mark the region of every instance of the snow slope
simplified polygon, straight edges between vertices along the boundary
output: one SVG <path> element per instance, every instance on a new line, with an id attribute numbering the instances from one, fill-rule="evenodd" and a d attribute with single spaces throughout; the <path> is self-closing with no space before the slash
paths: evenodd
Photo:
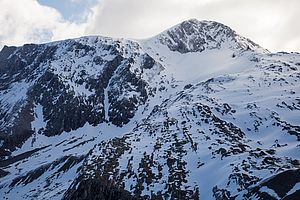
<path id="1" fill-rule="evenodd" d="M 241 36 L 221 23 L 191 19 L 175 26 L 154 37 L 143 40 L 116 39 L 94 36 L 62 41 L 41 45 L 26 45 L 22 47 L 5 47 L 0 54 L 0 194 L 3 199 L 197 199 L 299 199 L 300 168 L 300 122 L 299 118 L 300 102 L 300 55 L 296 53 L 271 53 L 248 39 Z"/>

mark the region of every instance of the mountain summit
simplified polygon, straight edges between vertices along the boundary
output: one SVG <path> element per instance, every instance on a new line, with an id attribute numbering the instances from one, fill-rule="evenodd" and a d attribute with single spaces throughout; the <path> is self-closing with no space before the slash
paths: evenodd
<path id="1" fill-rule="evenodd" d="M 182 53 L 193 52 L 200 52 L 206 49 L 210 50 L 220 48 L 227 45 L 229 48 L 243 51 L 248 50 L 258 51 L 267 53 L 267 50 L 264 49 L 250 40 L 239 35 L 229 27 L 223 24 L 217 22 L 211 21 L 199 21 L 196 19 L 192 19 L 183 22 L 173 27 L 161 34 L 157 36 L 160 41 L 165 44 L 173 51 L 177 51 Z"/>
<path id="2" fill-rule="evenodd" d="M 107 37 L 91 36 L 43 44 L 26 44 L 20 47 L 4 47 L 0 53 L 0 196 L 5 199 L 143 199 L 300 199 L 300 157 L 299 153 L 300 129 L 300 99 L 298 94 L 300 90 L 300 55 L 296 53 L 271 53 L 253 42 L 239 35 L 230 28 L 220 23 L 192 19 L 181 23 L 149 39 L 141 40 L 116 39 Z"/>

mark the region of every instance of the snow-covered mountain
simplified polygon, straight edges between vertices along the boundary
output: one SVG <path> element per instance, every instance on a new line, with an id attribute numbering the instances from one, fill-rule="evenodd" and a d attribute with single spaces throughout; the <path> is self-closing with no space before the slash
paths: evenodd
<path id="1" fill-rule="evenodd" d="M 0 53 L 0 196 L 4 199 L 182 199 L 283 199 L 287 200 L 300 199 L 300 53 L 271 53 L 248 39 L 241 36 L 225 25 L 215 22 L 192 19 L 181 23 L 152 38 L 141 40 L 131 40 L 92 36 L 43 44 L 27 44 L 21 47 L 4 47 Z"/>

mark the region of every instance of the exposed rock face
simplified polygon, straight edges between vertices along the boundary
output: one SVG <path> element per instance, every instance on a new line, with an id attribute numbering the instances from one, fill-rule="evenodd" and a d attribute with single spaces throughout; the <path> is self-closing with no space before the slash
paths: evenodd
<path id="1" fill-rule="evenodd" d="M 166 31 L 166 33 L 161 35 L 160 39 L 162 43 L 167 45 L 172 51 L 177 51 L 181 53 L 196 52 L 201 52 L 205 50 L 217 49 L 221 48 L 230 42 L 232 46 L 226 46 L 226 48 L 238 49 L 239 51 L 244 50 L 258 50 L 268 52 L 256 44 L 248 39 L 240 36 L 234 31 L 226 25 L 217 22 L 205 21 L 200 22 L 195 19 L 191 20 L 185 21 L 171 29 Z"/>
<path id="2" fill-rule="evenodd" d="M 1 149 L 13 149 L 20 146 L 34 131 L 31 127 L 31 122 L 34 118 L 32 111 L 35 105 L 42 105 L 44 119 L 48 123 L 40 130 L 36 130 L 47 136 L 59 135 L 64 131 L 68 132 L 77 129 L 87 123 L 95 126 L 106 121 L 118 126 L 128 123 L 133 116 L 139 105 L 144 104 L 148 98 L 148 94 L 151 87 L 149 83 L 142 78 L 144 69 L 148 70 L 152 69 L 154 74 L 158 74 L 161 70 L 155 60 L 139 49 L 139 44 L 128 41 L 121 42 L 108 39 L 95 37 L 72 40 L 44 45 L 27 45 L 17 48 L 4 47 L 0 57 L 4 60 L 1 63 L 1 92 L 2 92 L 0 129 L 4 143 Z M 108 107 L 107 112 L 109 118 L 105 120 L 105 107 Z M 9 98 L 14 98 L 16 104 L 10 104 Z M 108 100 L 104 106 L 105 95 L 109 95 Z M 150 78 L 145 75 L 145 79 Z M 104 92 L 107 87 L 106 94 Z M 19 94 L 17 90 L 21 90 Z"/>
<path id="3" fill-rule="evenodd" d="M 297 170 L 288 170 L 278 174 L 262 182 L 262 183 L 250 190 L 249 194 L 246 196 L 249 198 L 253 198 L 254 196 L 258 196 L 259 198 L 263 200 L 272 199 L 276 199 L 271 191 L 273 190 L 277 195 L 280 199 L 290 200 L 299 198 L 300 194 L 300 190 L 299 188 L 290 193 L 288 192 L 292 191 L 296 184 L 299 184 L 300 180 L 300 169 L 295 169 Z"/>
<path id="4" fill-rule="evenodd" d="M 107 183 L 104 179 L 103 181 L 100 177 L 96 179 L 89 179 L 81 181 L 78 186 L 76 190 L 69 190 L 65 195 L 64 200 L 74 200 L 72 199 L 84 200 L 88 199 L 93 200 L 113 200 L 117 199 L 122 200 L 129 200 L 134 199 L 131 194 L 123 189 L 115 187 L 114 183 L 110 182 Z"/>
<path id="5" fill-rule="evenodd" d="M 63 199 L 67 200 L 100 199 L 214 199 L 218 200 L 241 199 L 300 199 L 300 181 L 299 175 L 300 159 L 299 155 L 300 127 L 299 114 L 300 108 L 300 55 L 296 53 L 271 53 L 222 24 L 208 21 L 188 20 L 148 40 L 138 41 L 100 37 L 85 37 L 40 45 L 28 44 L 21 47 L 4 47 L 0 53 L 0 196 L 4 199 Z M 190 73 L 208 74 L 191 79 Z"/>

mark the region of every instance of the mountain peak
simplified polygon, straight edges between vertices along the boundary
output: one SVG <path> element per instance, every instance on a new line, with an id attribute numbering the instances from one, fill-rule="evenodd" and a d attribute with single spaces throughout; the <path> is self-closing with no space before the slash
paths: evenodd
<path id="1" fill-rule="evenodd" d="M 176 24 L 173 28 L 177 27 L 188 28 L 189 26 L 197 29 L 197 28 L 201 27 L 205 27 L 209 29 L 216 27 L 220 28 L 225 29 L 228 31 L 234 32 L 231 28 L 219 22 L 207 20 L 201 20 L 201 21 L 195 18 L 191 18 L 193 19 L 189 19 L 182 22 L 177 25 Z"/>
<path id="2" fill-rule="evenodd" d="M 233 49 L 244 51 L 250 50 L 259 52 L 264 53 L 269 52 L 250 40 L 237 34 L 236 32 L 229 27 L 221 23 L 213 21 L 208 21 L 206 20 L 200 21 L 196 19 L 190 19 L 185 21 L 184 21 L 179 24 L 174 26 L 160 34 L 157 37 L 162 44 L 166 45 L 173 51 L 177 51 L 181 53 L 196 52 L 201 52 L 207 49 L 209 50 L 214 49 L 219 49 L 226 45 L 226 47 Z"/>

